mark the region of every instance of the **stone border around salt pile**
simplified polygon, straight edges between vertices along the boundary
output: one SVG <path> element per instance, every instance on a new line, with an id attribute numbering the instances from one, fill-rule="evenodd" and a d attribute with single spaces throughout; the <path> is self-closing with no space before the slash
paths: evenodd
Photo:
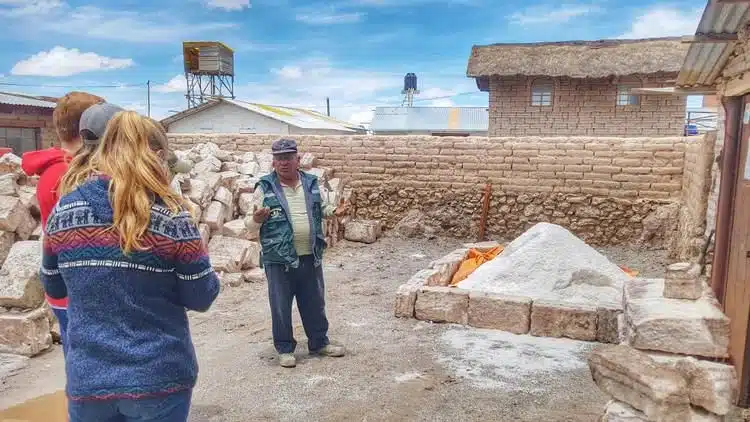
<path id="1" fill-rule="evenodd" d="M 471 248 L 485 251 L 500 245 L 496 242 L 482 242 L 466 245 L 431 263 L 428 268 L 420 271 L 397 289 L 394 311 L 396 317 L 466 325 L 478 328 L 495 329 L 518 334 L 529 334 L 540 337 L 563 337 L 578 340 L 606 343 L 619 343 L 618 321 L 623 309 L 610 306 L 597 306 L 539 299 L 535 300 L 529 297 L 495 293 L 450 287 L 451 280 Z"/>

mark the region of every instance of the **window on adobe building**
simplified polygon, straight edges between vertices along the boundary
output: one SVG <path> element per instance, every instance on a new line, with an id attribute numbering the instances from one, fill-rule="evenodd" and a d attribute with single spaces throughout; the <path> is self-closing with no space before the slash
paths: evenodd
<path id="1" fill-rule="evenodd" d="M 25 152 L 35 150 L 40 148 L 40 129 L 36 128 L 22 128 L 0 127 L 0 147 L 7 147 L 12 148 L 14 154 L 20 156 Z"/>
<path id="2" fill-rule="evenodd" d="M 631 93 L 633 87 L 625 85 L 619 85 L 617 93 L 617 106 L 639 105 L 639 96 Z"/>
<path id="3" fill-rule="evenodd" d="M 532 84 L 531 91 L 531 106 L 552 106 L 553 92 L 553 83 L 550 81 L 536 81 Z"/>

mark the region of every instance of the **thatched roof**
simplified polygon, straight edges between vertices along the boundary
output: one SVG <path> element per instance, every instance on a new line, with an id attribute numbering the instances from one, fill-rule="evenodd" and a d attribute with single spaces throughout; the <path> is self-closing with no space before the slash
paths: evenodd
<path id="1" fill-rule="evenodd" d="M 680 38 L 658 38 L 638 40 L 611 40 L 516 44 L 496 44 L 484 46 L 474 46 L 468 64 L 467 77 L 512 76 L 516 75 L 585 78 L 598 78 L 667 72 L 679 72 L 689 47 L 688 43 L 682 43 Z"/>

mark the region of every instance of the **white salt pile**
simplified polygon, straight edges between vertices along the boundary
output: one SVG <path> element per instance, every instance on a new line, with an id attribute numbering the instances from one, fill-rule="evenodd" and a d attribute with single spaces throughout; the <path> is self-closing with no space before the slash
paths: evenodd
<path id="1" fill-rule="evenodd" d="M 629 278 L 618 266 L 564 228 L 553 224 L 539 223 L 517 238 L 497 257 L 481 266 L 457 286 L 461 288 L 530 297 L 534 299 L 544 299 L 586 304 L 606 304 L 621 305 L 623 283 Z"/>

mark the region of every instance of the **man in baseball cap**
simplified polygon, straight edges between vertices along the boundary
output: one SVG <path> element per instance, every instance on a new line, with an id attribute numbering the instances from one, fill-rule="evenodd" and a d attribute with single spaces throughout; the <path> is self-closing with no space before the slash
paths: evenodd
<path id="1" fill-rule="evenodd" d="M 293 336 L 292 313 L 292 301 L 296 297 L 298 307 L 308 339 L 308 349 L 310 353 L 322 356 L 340 357 L 345 355 L 345 347 L 330 343 L 328 336 L 328 322 L 325 311 L 324 286 L 322 263 L 323 252 L 326 246 L 322 225 L 323 218 L 346 213 L 346 206 L 337 208 L 334 204 L 327 204 L 321 196 L 317 177 L 300 170 L 297 143 L 291 139 L 282 138 L 272 143 L 273 172 L 260 178 L 253 194 L 252 203 L 254 210 L 245 220 L 246 227 L 252 232 L 259 232 L 262 248 L 262 260 L 267 277 L 271 312 L 273 343 L 279 355 L 279 365 L 289 368 L 296 366 L 296 341 Z"/>

